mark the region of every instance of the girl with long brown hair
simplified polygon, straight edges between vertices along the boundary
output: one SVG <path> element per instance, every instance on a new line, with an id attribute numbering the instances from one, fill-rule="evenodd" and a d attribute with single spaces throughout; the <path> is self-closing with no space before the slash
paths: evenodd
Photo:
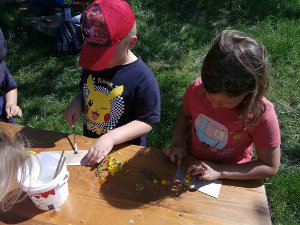
<path id="1" fill-rule="evenodd" d="M 183 98 L 183 104 L 176 122 L 172 144 L 169 148 L 164 149 L 164 153 L 174 162 L 181 167 L 182 160 L 188 151 L 199 160 L 190 165 L 186 171 L 192 175 L 196 175 L 203 180 L 211 180 L 224 178 L 229 179 L 259 179 L 275 175 L 279 169 L 280 161 L 280 130 L 274 106 L 265 96 L 269 86 L 269 74 L 268 55 L 264 46 L 257 40 L 244 33 L 234 30 L 225 30 L 215 39 L 204 60 L 201 75 L 188 88 Z M 256 158 L 253 153 L 255 145 Z"/>

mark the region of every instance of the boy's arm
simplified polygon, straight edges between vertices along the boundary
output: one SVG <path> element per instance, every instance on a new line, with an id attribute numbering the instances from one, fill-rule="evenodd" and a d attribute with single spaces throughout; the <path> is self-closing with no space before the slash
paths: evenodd
<path id="1" fill-rule="evenodd" d="M 22 112 L 21 108 L 17 105 L 18 93 L 17 88 L 11 90 L 5 94 L 6 105 L 5 108 L 7 115 L 10 115 L 14 117 L 20 117 L 22 116 Z"/>
<path id="2" fill-rule="evenodd" d="M 82 102 L 83 97 L 83 93 L 81 91 L 72 101 L 69 105 L 64 111 L 64 114 L 65 118 L 71 127 L 73 127 L 75 124 L 77 120 L 80 115 L 81 114 L 83 101 Z"/>
<path id="3" fill-rule="evenodd" d="M 146 134 L 152 130 L 152 125 L 149 124 L 138 120 L 134 120 L 120 127 L 114 129 L 103 135 L 102 137 L 107 139 L 108 138 L 112 140 L 113 145 L 115 145 L 123 143 L 127 141 L 132 140 L 145 134 Z"/>
<path id="4" fill-rule="evenodd" d="M 75 95 L 75 97 L 71 102 L 68 108 L 76 108 L 81 110 L 82 108 L 82 104 L 83 94 L 81 90 L 76 97 Z"/>

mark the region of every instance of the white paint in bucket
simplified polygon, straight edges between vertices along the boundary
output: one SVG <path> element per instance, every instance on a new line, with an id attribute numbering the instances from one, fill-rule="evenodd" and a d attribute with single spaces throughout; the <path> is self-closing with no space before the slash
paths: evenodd
<path id="1" fill-rule="evenodd" d="M 59 161 L 60 155 L 56 153 L 47 152 L 43 152 L 33 156 L 29 159 L 32 161 L 32 168 L 29 174 L 26 174 L 26 178 L 21 185 L 22 189 L 26 192 L 37 207 L 42 210 L 49 210 L 57 208 L 64 203 L 67 198 L 69 194 L 68 187 L 68 183 L 69 173 L 65 162 L 60 172 L 54 180 L 53 178 L 57 165 Z M 21 174 L 19 169 L 18 180 L 20 181 Z"/>

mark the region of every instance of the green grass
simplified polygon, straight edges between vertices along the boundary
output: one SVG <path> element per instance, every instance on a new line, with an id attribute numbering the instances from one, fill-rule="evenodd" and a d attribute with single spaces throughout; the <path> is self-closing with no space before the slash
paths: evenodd
<path id="1" fill-rule="evenodd" d="M 261 41 L 269 51 L 271 64 L 271 88 L 269 94 L 269 98 L 275 105 L 280 123 L 282 142 L 282 164 L 278 174 L 273 178 L 264 180 L 266 187 L 273 224 L 300 224 L 300 126 L 300 0 L 269 0 L 261 1 L 257 0 L 249 1 L 236 0 L 226 1 L 213 0 L 209 1 L 197 0 L 176 1 L 132 0 L 130 2 L 137 18 L 139 42 L 133 51 L 151 66 L 159 82 L 162 100 L 162 114 L 161 123 L 156 126 L 149 136 L 150 145 L 157 148 L 161 148 L 169 145 L 171 141 L 171 135 L 184 92 L 191 81 L 200 75 L 201 64 L 213 38 L 224 29 L 229 28 L 238 29 L 251 34 Z M 77 90 L 80 77 L 80 70 L 77 56 L 58 56 L 55 51 L 55 40 L 21 25 L 22 13 L 18 11 L 20 4 L 0 5 L 0 26 L 4 31 L 8 41 L 9 51 L 6 62 L 19 86 L 19 102 L 24 112 L 24 116 L 16 122 L 23 125 L 64 132 L 71 132 L 63 117 L 63 110 L 71 100 Z M 83 131 L 78 123 L 78 134 Z"/>

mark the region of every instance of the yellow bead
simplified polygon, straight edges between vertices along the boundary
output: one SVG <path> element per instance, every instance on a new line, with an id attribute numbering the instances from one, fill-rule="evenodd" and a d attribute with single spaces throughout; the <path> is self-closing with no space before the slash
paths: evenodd
<path id="1" fill-rule="evenodd" d="M 29 155 L 36 155 L 36 152 L 32 151 L 28 151 Z"/>
<path id="2" fill-rule="evenodd" d="M 167 185 L 167 181 L 163 179 L 161 182 L 161 184 L 165 185 L 166 183 Z"/>

